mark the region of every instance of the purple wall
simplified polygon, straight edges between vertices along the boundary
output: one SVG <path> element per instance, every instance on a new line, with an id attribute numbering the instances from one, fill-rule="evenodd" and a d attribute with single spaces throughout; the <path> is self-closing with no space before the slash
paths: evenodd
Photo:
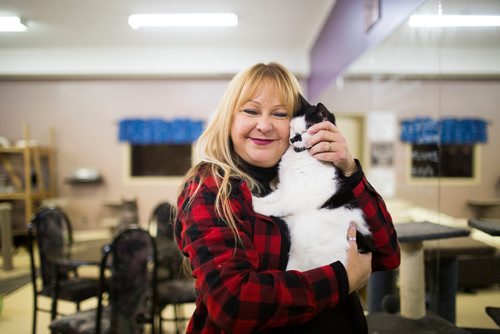
<path id="1" fill-rule="evenodd" d="M 380 19 L 369 31 L 365 33 L 364 20 L 364 0 L 337 0 L 335 5 L 311 50 L 310 60 L 311 64 L 311 72 L 308 81 L 308 98 L 313 102 L 320 94 L 338 75 L 367 50 L 379 43 L 399 26 L 424 0 L 380 0 Z"/>

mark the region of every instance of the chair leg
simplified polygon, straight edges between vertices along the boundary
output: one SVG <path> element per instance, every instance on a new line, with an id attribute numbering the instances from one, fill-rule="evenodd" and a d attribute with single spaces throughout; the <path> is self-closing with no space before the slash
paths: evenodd
<path id="1" fill-rule="evenodd" d="M 159 309 L 158 314 L 158 324 L 159 334 L 163 334 L 162 323 L 162 314 L 161 316 L 162 311 L 160 307 Z"/>
<path id="2" fill-rule="evenodd" d="M 174 322 L 176 330 L 176 334 L 180 334 L 181 330 L 180 329 L 180 320 L 178 313 L 178 305 L 174 304 L 173 303 L 174 318 Z"/>
<path id="3" fill-rule="evenodd" d="M 38 309 L 36 298 L 35 296 L 34 301 L 33 316 L 32 333 L 32 334 L 36 334 L 37 316 L 37 307 Z"/>

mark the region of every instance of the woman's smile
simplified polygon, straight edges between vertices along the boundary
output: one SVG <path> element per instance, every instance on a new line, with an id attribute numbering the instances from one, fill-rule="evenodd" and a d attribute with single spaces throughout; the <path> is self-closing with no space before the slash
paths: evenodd
<path id="1" fill-rule="evenodd" d="M 267 139 L 253 138 L 249 138 L 257 145 L 266 145 L 270 144 L 275 140 L 271 139 Z"/>

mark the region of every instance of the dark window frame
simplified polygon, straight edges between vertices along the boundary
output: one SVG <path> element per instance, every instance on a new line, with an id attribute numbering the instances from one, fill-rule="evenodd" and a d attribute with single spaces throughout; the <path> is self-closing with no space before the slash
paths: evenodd
<path id="1" fill-rule="evenodd" d="M 479 151 L 479 147 L 475 144 L 410 144 L 410 176 L 412 180 L 430 180 L 443 179 L 452 181 L 467 180 L 477 180 L 479 173 L 478 167 Z"/>
<path id="2" fill-rule="evenodd" d="M 149 178 L 179 178 L 185 175 L 192 163 L 193 144 L 134 144 L 128 143 L 128 153 L 126 157 L 127 169 L 128 170 L 127 177 L 134 180 Z"/>

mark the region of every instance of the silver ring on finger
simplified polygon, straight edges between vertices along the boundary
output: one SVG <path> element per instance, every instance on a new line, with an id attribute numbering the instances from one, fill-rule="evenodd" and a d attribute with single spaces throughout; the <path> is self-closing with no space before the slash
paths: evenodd
<path id="1" fill-rule="evenodd" d="M 329 142 L 328 151 L 332 151 L 332 142 Z"/>

